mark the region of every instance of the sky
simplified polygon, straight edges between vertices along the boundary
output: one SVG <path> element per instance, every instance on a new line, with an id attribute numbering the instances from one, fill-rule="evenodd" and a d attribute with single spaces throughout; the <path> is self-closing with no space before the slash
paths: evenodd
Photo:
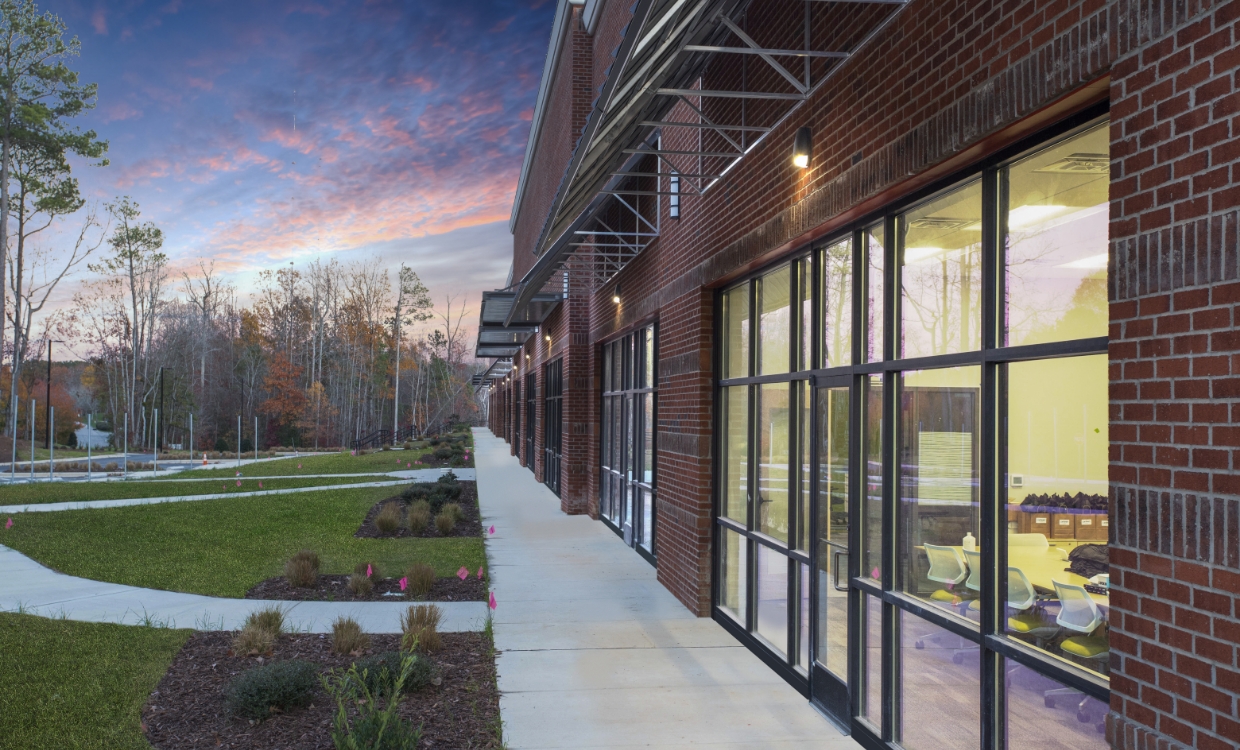
<path id="1" fill-rule="evenodd" d="M 44 0 L 39 7 L 59 15 L 81 42 L 81 57 L 70 62 L 84 81 L 99 84 L 97 107 L 77 121 L 109 142 L 109 167 L 77 166 L 84 197 L 101 205 L 123 194 L 139 203 L 143 216 L 162 228 L 174 276 L 205 261 L 235 281 L 244 299 L 260 270 L 322 257 L 348 262 L 378 258 L 393 274 L 402 261 L 417 271 L 437 301 L 466 294 L 475 312 L 481 290 L 503 287 L 511 260 L 511 238 L 507 224 L 529 129 L 555 6 L 553 0 L 321 0 L 153 0 Z"/>

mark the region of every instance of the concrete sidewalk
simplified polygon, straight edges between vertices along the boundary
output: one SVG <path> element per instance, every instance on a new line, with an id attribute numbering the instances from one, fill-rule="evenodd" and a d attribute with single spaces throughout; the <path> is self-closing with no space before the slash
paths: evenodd
<path id="1" fill-rule="evenodd" d="M 331 623 L 338 616 L 354 617 L 367 633 L 401 633 L 399 617 L 410 606 L 408 601 L 378 602 L 272 601 L 222 598 L 121 585 L 65 575 L 52 570 L 7 547 L 0 545 L 0 610 L 82 621 L 214 630 L 237 630 L 250 612 L 275 605 L 284 610 L 286 626 L 295 631 L 319 633 L 331 632 Z M 485 602 L 437 602 L 444 614 L 441 630 L 448 632 L 480 631 L 485 627 L 487 606 Z"/>
<path id="2" fill-rule="evenodd" d="M 656 581 L 655 570 L 602 524 L 584 516 L 568 516 L 559 511 L 559 500 L 510 456 L 508 446 L 485 429 L 474 429 L 477 479 L 484 525 L 497 529 L 487 543 L 492 586 L 498 605 L 494 619 L 504 736 L 508 748 L 778 748 L 827 748 L 845 750 L 860 747 L 810 707 L 804 698 L 709 618 L 697 618 Z"/>

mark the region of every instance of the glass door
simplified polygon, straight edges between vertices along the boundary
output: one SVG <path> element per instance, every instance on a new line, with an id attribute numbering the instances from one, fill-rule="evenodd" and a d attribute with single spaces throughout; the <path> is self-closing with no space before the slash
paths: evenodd
<path id="1" fill-rule="evenodd" d="M 535 436 L 536 414 L 536 375 L 531 371 L 525 378 L 526 382 L 525 389 L 526 396 L 525 435 L 525 443 L 524 456 L 527 467 L 531 472 L 535 472 Z"/>
<path id="2" fill-rule="evenodd" d="M 656 463 L 657 381 L 656 326 L 651 324 L 603 346 L 602 350 L 601 455 L 601 472 L 599 492 L 600 516 L 631 546 L 653 563 L 656 555 L 657 499 Z"/>
<path id="3" fill-rule="evenodd" d="M 814 530 L 815 588 L 815 627 L 813 672 L 811 687 L 814 698 L 841 721 L 847 722 L 849 714 L 849 693 L 848 689 L 850 628 L 850 516 L 855 495 L 852 491 L 850 411 L 851 397 L 847 378 L 818 379 L 815 389 L 814 440 L 816 481 Z"/>

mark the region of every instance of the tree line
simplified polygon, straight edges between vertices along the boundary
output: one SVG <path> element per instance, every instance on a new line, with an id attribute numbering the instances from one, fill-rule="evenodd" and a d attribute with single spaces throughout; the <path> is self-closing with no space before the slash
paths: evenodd
<path id="1" fill-rule="evenodd" d="M 0 0 L 0 276 L 4 281 L 0 304 L 0 339 L 4 434 L 13 439 L 28 435 L 32 417 L 38 434 L 47 435 L 43 406 L 30 411 L 31 398 L 59 404 L 53 429 L 57 442 L 66 442 L 84 413 L 93 413 L 101 429 L 113 431 L 113 442 L 141 448 L 188 442 L 192 420 L 195 447 L 218 450 L 275 446 L 314 448 L 344 446 L 375 429 L 413 426 L 420 433 L 455 419 L 469 419 L 476 409 L 461 324 L 464 307 L 450 297 L 438 309 L 416 272 L 403 263 L 393 276 L 376 260 L 345 265 L 323 259 L 262 272 L 249 304 L 241 303 L 237 288 L 205 262 L 192 272 L 174 272 L 163 250 L 164 232 L 127 196 L 95 207 L 83 199 L 70 162 L 106 168 L 108 143 L 72 120 L 97 105 L 97 86 L 81 82 L 67 62 L 80 54 L 80 45 L 57 16 L 40 12 L 33 0 Z M 36 364 L 58 343 L 82 346 L 90 355 L 84 366 L 59 369 L 59 382 Z M 48 309 L 57 286 L 77 275 L 81 285 L 70 307 Z"/>

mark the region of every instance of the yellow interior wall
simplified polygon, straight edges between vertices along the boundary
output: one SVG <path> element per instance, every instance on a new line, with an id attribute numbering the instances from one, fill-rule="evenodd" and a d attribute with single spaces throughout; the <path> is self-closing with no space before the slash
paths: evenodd
<path id="1" fill-rule="evenodd" d="M 1019 503 L 1027 494 L 1076 493 L 1107 495 L 1108 486 L 1108 379 L 1106 354 L 1010 364 L 1008 370 L 1008 473 L 1023 475 L 1024 486 L 1008 488 L 1009 503 Z"/>

